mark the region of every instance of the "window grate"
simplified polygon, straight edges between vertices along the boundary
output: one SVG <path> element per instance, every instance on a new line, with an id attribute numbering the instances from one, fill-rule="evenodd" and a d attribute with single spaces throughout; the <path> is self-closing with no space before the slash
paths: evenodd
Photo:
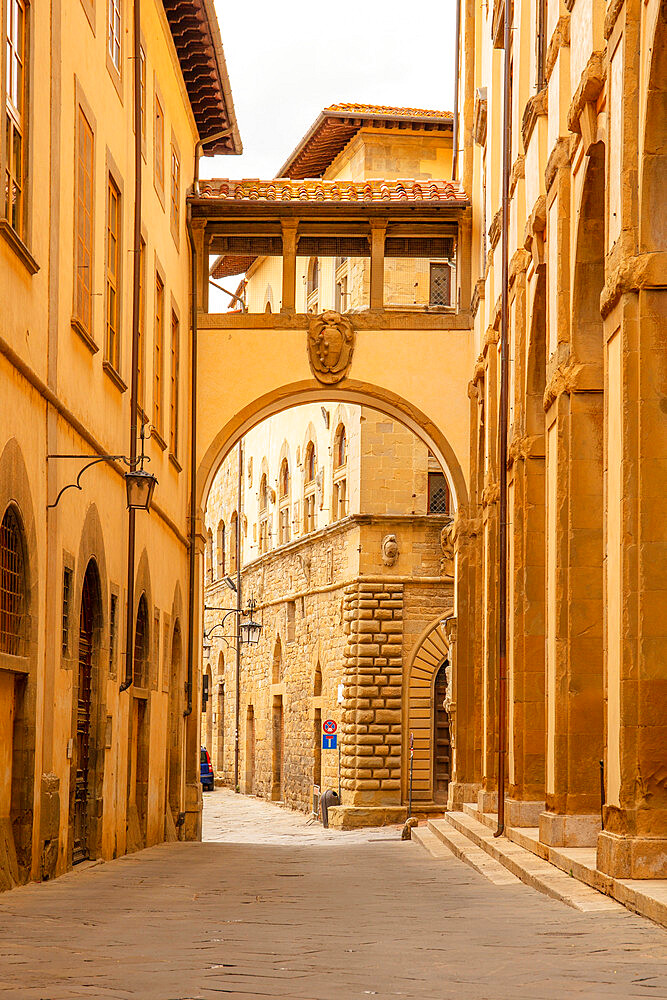
<path id="1" fill-rule="evenodd" d="M 407 237 L 394 237 L 388 236 L 385 241 L 385 258 L 395 257 L 438 258 L 451 259 L 454 255 L 454 237 L 415 238 Z"/>
<path id="2" fill-rule="evenodd" d="M 113 671 L 115 660 L 116 643 L 117 633 L 117 605 L 118 599 L 116 595 L 112 594 L 110 602 L 110 623 L 109 646 L 109 665 L 110 671 Z"/>
<path id="3" fill-rule="evenodd" d="M 429 301 L 431 306 L 446 306 L 450 305 L 451 299 L 451 269 L 448 264 L 432 263 L 430 266 L 430 296 Z"/>
<path id="4" fill-rule="evenodd" d="M 434 514 L 448 514 L 450 506 L 449 488 L 444 473 L 428 473 L 428 512 Z"/>
<path id="5" fill-rule="evenodd" d="M 5 513 L 0 528 L 0 651 L 15 656 L 24 655 L 25 593 L 25 574 L 21 530 L 16 516 L 12 509 L 8 508 Z"/>
<path id="6" fill-rule="evenodd" d="M 62 616 L 62 654 L 67 655 L 69 644 L 69 629 L 70 611 L 72 570 L 66 567 L 63 572 Z"/>

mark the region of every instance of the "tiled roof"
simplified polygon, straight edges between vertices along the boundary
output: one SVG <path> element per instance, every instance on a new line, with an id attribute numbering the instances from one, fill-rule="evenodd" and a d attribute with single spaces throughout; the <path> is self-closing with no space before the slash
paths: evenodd
<path id="1" fill-rule="evenodd" d="M 295 179 L 320 177 L 355 135 L 364 127 L 399 129 L 407 131 L 430 131 L 451 134 L 453 119 L 452 112 L 447 112 L 350 103 L 333 104 L 322 111 L 312 126 L 280 169 L 279 175 Z"/>
<path id="2" fill-rule="evenodd" d="M 313 179 L 307 180 L 293 180 L 286 177 L 273 180 L 246 179 L 242 180 L 219 179 L 200 181 L 200 197 L 238 202 L 263 201 L 273 202 L 282 201 L 358 203 L 444 202 L 455 205 L 467 205 L 467 197 L 458 184 L 441 180 L 389 180 L 375 179 L 356 182 Z"/>
<path id="3" fill-rule="evenodd" d="M 204 153 L 242 153 L 242 145 L 237 124 L 222 44 L 213 0 L 163 0 L 164 9 L 170 28 L 200 138 L 205 139 L 229 128 L 231 134 L 204 145 Z"/>
<path id="4" fill-rule="evenodd" d="M 330 106 L 323 110 L 325 114 L 341 113 L 359 115 L 368 115 L 382 117 L 394 117 L 416 119 L 422 118 L 427 119 L 434 119 L 453 120 L 452 112 L 401 107 L 382 106 L 352 103 L 338 103 Z"/>

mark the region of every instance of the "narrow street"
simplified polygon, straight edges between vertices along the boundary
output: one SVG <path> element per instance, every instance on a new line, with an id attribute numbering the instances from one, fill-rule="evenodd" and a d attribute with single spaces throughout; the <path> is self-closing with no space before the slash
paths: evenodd
<path id="1" fill-rule="evenodd" d="M 50 883 L 29 885 L 0 896 L 0 996 L 27 1000 L 63 1000 L 78 997 L 154 1000 L 206 1000 L 215 997 L 274 997 L 325 1000 L 377 997 L 546 1000 L 565 997 L 667 998 L 667 942 L 663 930 L 627 912 L 588 915 L 571 909 L 522 885 L 497 887 L 456 859 L 435 861 L 417 843 L 401 842 L 397 828 L 344 833 L 329 831 L 277 806 L 218 790 L 205 796 L 204 842 L 162 845 L 106 863 L 80 868 Z"/>

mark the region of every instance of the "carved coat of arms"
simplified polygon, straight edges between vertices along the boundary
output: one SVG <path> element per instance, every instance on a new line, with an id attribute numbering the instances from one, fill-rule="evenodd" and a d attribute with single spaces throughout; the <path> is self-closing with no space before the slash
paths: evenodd
<path id="1" fill-rule="evenodd" d="M 349 320 L 336 311 L 327 311 L 311 318 L 308 331 L 308 351 L 311 368 L 316 378 L 323 383 L 332 384 L 337 383 L 345 377 L 350 367 L 354 345 L 354 330 Z"/>

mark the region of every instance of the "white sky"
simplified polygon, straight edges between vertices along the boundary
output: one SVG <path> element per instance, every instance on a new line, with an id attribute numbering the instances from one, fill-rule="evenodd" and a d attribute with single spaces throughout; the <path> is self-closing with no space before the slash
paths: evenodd
<path id="1" fill-rule="evenodd" d="M 337 102 L 370 103 L 453 111 L 455 0 L 422 0 L 417 4 L 392 0 L 339 0 L 323 3 L 313 0 L 248 0 L 244 3 L 215 0 L 244 152 L 242 156 L 202 158 L 201 177 L 219 176 L 272 178 L 324 107 Z"/>

